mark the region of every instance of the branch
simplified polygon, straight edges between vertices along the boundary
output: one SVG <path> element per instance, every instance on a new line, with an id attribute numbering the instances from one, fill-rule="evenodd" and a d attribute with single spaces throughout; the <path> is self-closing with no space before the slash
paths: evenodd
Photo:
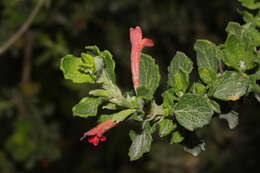
<path id="1" fill-rule="evenodd" d="M 45 0 L 39 0 L 35 7 L 28 18 L 17 32 L 8 39 L 0 48 L 0 55 L 4 53 L 7 49 L 19 39 L 29 27 L 31 24 L 33 20 L 40 10 Z"/>
<path id="2" fill-rule="evenodd" d="M 23 67 L 22 71 L 21 76 L 20 86 L 23 87 L 23 85 L 29 82 L 30 81 L 31 73 L 31 58 L 33 43 L 33 34 L 32 32 L 28 32 L 26 33 L 26 37 L 27 41 L 26 42 L 24 56 Z"/>

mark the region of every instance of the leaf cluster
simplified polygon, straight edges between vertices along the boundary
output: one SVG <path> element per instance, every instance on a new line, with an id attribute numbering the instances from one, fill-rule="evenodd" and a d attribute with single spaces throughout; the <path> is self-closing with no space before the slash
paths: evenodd
<path id="1" fill-rule="evenodd" d="M 160 79 L 159 67 L 151 56 L 143 53 L 141 54 L 140 71 L 140 87 L 136 88 L 135 94 L 122 93 L 116 82 L 115 67 L 115 63 L 110 52 L 107 50 L 101 52 L 97 46 L 90 46 L 86 47 L 86 52 L 81 54 L 81 57 L 76 57 L 72 55 L 67 55 L 62 58 L 60 67 L 64 74 L 65 79 L 69 79 L 76 83 L 87 83 L 98 84 L 98 88 L 90 91 L 89 96 L 82 98 L 78 104 L 72 108 L 74 116 L 78 116 L 84 118 L 97 116 L 98 112 L 102 113 L 97 121 L 101 122 L 110 119 L 115 122 L 119 123 L 129 120 L 135 120 L 140 126 L 138 131 L 131 130 L 129 134 L 132 141 L 129 151 L 130 160 L 137 160 L 145 153 L 150 151 L 154 133 L 158 131 L 159 136 L 169 138 L 169 143 L 180 143 L 184 145 L 184 150 L 191 153 L 196 156 L 201 152 L 205 150 L 205 143 L 201 140 L 194 146 L 190 146 L 186 144 L 186 135 L 211 123 L 214 114 L 219 118 L 227 120 L 230 128 L 234 128 L 238 123 L 238 114 L 232 110 L 230 113 L 223 113 L 221 109 L 220 102 L 236 101 L 250 93 L 254 93 L 259 97 L 260 89 L 258 82 L 260 78 L 260 59 L 258 48 L 260 46 L 259 17 L 259 12 L 255 16 L 247 11 L 243 11 L 245 23 L 244 25 L 234 22 L 230 22 L 226 28 L 227 38 L 223 44 L 217 45 L 207 40 L 197 40 L 194 46 L 196 53 L 197 64 L 196 69 L 200 78 L 198 81 L 191 82 L 190 76 L 195 67 L 191 59 L 184 52 L 177 52 L 173 58 L 168 68 L 168 89 L 162 93 L 163 103 L 159 106 L 154 98 L 154 94 L 159 85 Z M 259 9 L 258 4 L 253 1 L 245 1 L 241 0 L 242 5 L 250 9 Z"/>

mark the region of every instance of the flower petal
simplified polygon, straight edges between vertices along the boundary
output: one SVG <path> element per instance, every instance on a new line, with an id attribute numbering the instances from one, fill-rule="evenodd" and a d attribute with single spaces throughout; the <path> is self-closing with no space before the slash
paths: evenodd
<path id="1" fill-rule="evenodd" d="M 154 43 L 151 39 L 145 38 L 143 40 L 142 38 L 141 44 L 142 48 L 146 47 L 150 47 L 154 46 Z"/>

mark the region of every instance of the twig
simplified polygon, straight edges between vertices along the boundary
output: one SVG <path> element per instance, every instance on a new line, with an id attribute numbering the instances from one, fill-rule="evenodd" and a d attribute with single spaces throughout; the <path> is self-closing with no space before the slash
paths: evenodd
<path id="1" fill-rule="evenodd" d="M 29 27 L 31 24 L 33 20 L 40 10 L 45 0 L 39 0 L 35 7 L 28 18 L 17 32 L 12 35 L 0 48 L 0 55 L 4 53 L 7 49 L 19 39 Z"/>
<path id="2" fill-rule="evenodd" d="M 32 32 L 28 32 L 26 35 L 26 45 L 24 55 L 23 67 L 21 75 L 21 79 L 20 86 L 22 86 L 30 81 L 31 75 L 31 58 L 33 43 L 33 34 Z"/>

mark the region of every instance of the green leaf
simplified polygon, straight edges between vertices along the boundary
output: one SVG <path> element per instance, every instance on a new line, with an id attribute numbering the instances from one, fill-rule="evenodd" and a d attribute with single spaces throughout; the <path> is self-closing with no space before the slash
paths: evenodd
<path id="1" fill-rule="evenodd" d="M 109 103 L 105 105 L 102 107 L 102 109 L 115 110 L 117 109 L 117 105 L 113 103 Z"/>
<path id="2" fill-rule="evenodd" d="M 189 74 L 181 69 L 179 71 L 175 73 L 174 77 L 174 81 L 173 79 L 175 86 L 174 85 L 174 90 L 176 94 L 176 95 L 180 97 L 185 93 L 189 86 Z"/>
<path id="3" fill-rule="evenodd" d="M 80 102 L 73 107 L 72 112 L 73 110 L 73 115 L 76 116 L 83 117 L 81 118 L 86 118 L 90 116 L 96 116 L 98 107 L 99 103 L 100 105 L 101 100 L 100 98 L 84 97 L 84 98 L 80 100 Z"/>
<path id="4" fill-rule="evenodd" d="M 255 97 L 260 104 L 260 93 L 255 92 L 255 94 L 254 92 Z"/>
<path id="5" fill-rule="evenodd" d="M 256 56 L 255 51 L 255 47 L 258 47 L 260 44 L 260 34 L 258 30 L 253 25 L 249 23 L 242 26 L 238 23 L 232 22 L 230 22 L 227 27 L 226 30 L 229 34 L 227 39 L 225 42 L 223 51 L 224 53 L 222 57 L 221 57 L 226 65 L 233 67 L 239 71 L 243 71 L 248 70 L 254 68 L 256 64 L 255 63 Z"/>
<path id="6" fill-rule="evenodd" d="M 230 35 L 234 35 L 239 37 L 243 36 L 242 35 L 241 31 L 242 33 L 242 28 L 240 24 L 236 22 L 229 22 L 225 30 L 226 30 L 226 33 L 227 31 Z"/>
<path id="7" fill-rule="evenodd" d="M 219 104 L 213 100 L 209 100 L 209 103 L 213 111 L 217 113 L 221 113 L 221 110 Z"/>
<path id="8" fill-rule="evenodd" d="M 175 87 L 175 80 L 174 82 L 175 74 L 178 72 L 182 70 L 182 71 L 187 73 L 187 74 L 191 73 L 191 72 L 193 68 L 193 64 L 191 60 L 183 53 L 178 51 L 172 60 L 169 67 L 168 68 L 168 73 L 169 71 L 168 78 L 168 85 L 172 87 Z"/>
<path id="9" fill-rule="evenodd" d="M 205 151 L 205 143 L 204 142 L 200 144 L 199 144 L 193 148 L 184 147 L 184 151 L 191 153 L 193 156 L 197 156 L 203 151 Z"/>
<path id="10" fill-rule="evenodd" d="M 234 111 L 232 111 L 226 114 L 220 114 L 220 116 L 218 116 L 222 119 L 225 119 L 228 123 L 230 129 L 231 129 L 235 128 L 238 124 L 239 122 L 238 113 Z"/>
<path id="11" fill-rule="evenodd" d="M 147 89 L 147 86 L 139 86 L 141 87 L 137 87 L 136 90 L 137 96 L 150 100 L 153 98 L 153 95 L 151 95 L 152 92 L 151 91 L 148 87 Z"/>
<path id="12" fill-rule="evenodd" d="M 87 50 L 87 54 L 91 55 L 91 56 L 95 57 L 100 55 L 100 51 L 98 47 L 94 45 L 95 46 L 86 46 L 85 49 Z"/>
<path id="13" fill-rule="evenodd" d="M 111 120 L 112 116 L 113 115 L 109 115 L 105 114 L 103 115 L 102 115 L 99 117 L 97 122 L 100 123 L 101 123 L 107 120 Z"/>
<path id="14" fill-rule="evenodd" d="M 135 109 L 128 109 L 124 110 L 114 114 L 112 114 L 112 121 L 115 122 L 119 123 L 120 122 L 124 120 L 130 115 L 136 111 Z"/>
<path id="15" fill-rule="evenodd" d="M 169 135 L 173 130 L 177 128 L 177 125 L 172 123 L 174 122 L 173 121 L 169 119 L 163 119 L 159 124 L 159 136 L 162 137 Z"/>
<path id="16" fill-rule="evenodd" d="M 115 68 L 115 63 L 113 59 L 112 60 L 112 56 L 111 53 L 107 50 L 106 50 L 102 52 L 101 53 L 100 55 L 104 58 L 105 64 L 105 69 L 107 73 L 110 80 L 115 84 L 116 82 L 116 78 L 114 70 Z"/>
<path id="17" fill-rule="evenodd" d="M 193 83 L 193 84 L 190 90 L 193 94 L 205 94 L 207 92 L 207 88 L 202 84 L 198 82 L 197 82 Z"/>
<path id="18" fill-rule="evenodd" d="M 60 69 L 63 71 L 65 79 L 69 79 L 76 83 L 93 83 L 95 82 L 91 75 L 91 74 L 81 70 L 82 66 L 86 65 L 90 65 L 92 64 L 83 63 L 81 59 L 73 56 L 74 55 L 65 55 L 61 60 L 61 61 Z M 88 63 L 92 63 L 94 62 L 90 62 Z"/>
<path id="19" fill-rule="evenodd" d="M 170 142 L 170 144 L 179 143 L 183 141 L 184 139 L 184 138 L 180 133 L 179 131 L 174 131 L 172 134 Z"/>
<path id="20" fill-rule="evenodd" d="M 34 142 L 32 142 L 32 131 L 34 130 L 31 123 L 29 121 L 25 120 L 20 120 L 18 119 L 15 123 L 15 129 L 13 133 L 7 139 L 5 143 L 5 147 L 6 149 L 16 161 L 24 161 L 30 158 L 30 157 L 37 149 L 37 144 Z"/>
<path id="21" fill-rule="evenodd" d="M 172 114 L 173 112 L 174 100 L 175 102 L 176 98 L 174 95 L 174 89 L 172 88 L 167 90 L 162 94 L 163 100 L 163 107 L 169 110 L 169 114 Z"/>
<path id="22" fill-rule="evenodd" d="M 137 113 L 133 113 L 129 118 L 129 119 L 137 121 L 143 121 L 144 119 L 144 115 L 136 112 Z"/>
<path id="23" fill-rule="evenodd" d="M 258 30 L 256 29 L 254 24 L 248 23 L 244 25 L 241 26 L 239 23 L 233 22 L 229 22 L 228 27 L 227 25 L 226 31 L 230 34 L 228 35 L 233 35 L 240 39 L 246 46 L 246 47 L 250 47 L 247 45 L 251 45 L 258 46 L 260 45 L 260 34 Z"/>
<path id="24" fill-rule="evenodd" d="M 243 41 L 234 35 L 229 35 L 225 43 L 224 55 L 223 60 L 226 65 L 231 66 L 238 70 L 244 71 L 250 69 L 251 69 L 255 66 L 254 61 L 255 57 L 256 58 L 254 54 L 254 47 L 249 45 L 246 45 L 246 42 Z"/>
<path id="25" fill-rule="evenodd" d="M 155 91 L 159 85 L 160 77 L 159 69 L 157 64 L 155 64 L 155 61 L 151 56 L 141 53 L 140 68 L 140 87 L 142 87 L 142 89 L 138 89 L 139 91 L 137 92 L 138 96 L 146 96 L 144 97 L 150 99 L 152 98 Z M 146 94 L 144 95 L 139 95 L 141 94 Z"/>
<path id="26" fill-rule="evenodd" d="M 207 40 L 197 40 L 194 46 L 194 48 L 197 53 L 197 60 L 198 66 L 202 68 L 206 68 L 212 71 L 217 72 L 218 70 L 218 60 L 216 57 L 216 45 L 213 43 Z"/>
<path id="27" fill-rule="evenodd" d="M 219 77 L 219 78 L 216 82 L 216 89 L 213 96 L 216 98 L 223 100 L 230 100 L 234 101 L 239 99 L 241 96 L 245 95 L 249 86 L 250 81 L 248 77 L 240 75 L 239 73 L 231 71 L 225 71 L 223 75 Z"/>
<path id="28" fill-rule="evenodd" d="M 188 93 L 184 95 L 176 105 L 174 108 L 174 112 L 176 116 L 178 123 L 187 129 L 191 131 L 196 130 L 194 129 L 200 128 L 206 125 L 210 122 L 212 118 L 213 112 L 210 105 L 208 103 L 207 98 L 201 95 L 193 94 Z"/>
<path id="29" fill-rule="evenodd" d="M 132 143 L 130 147 L 128 155 L 129 155 L 131 161 L 136 160 L 143 156 L 143 154 L 149 152 L 151 148 L 152 140 L 152 130 L 151 126 L 147 123 L 146 122 L 145 127 L 140 135 L 135 133 L 135 132 L 131 130 L 129 134 L 130 137 L 132 141 Z"/>
<path id="30" fill-rule="evenodd" d="M 96 90 L 92 90 L 88 93 L 91 95 L 96 96 L 100 97 L 98 96 L 103 97 L 108 97 L 106 98 L 111 97 L 111 93 L 109 91 L 101 89 L 94 89 Z"/>
<path id="31" fill-rule="evenodd" d="M 243 6 L 247 8 L 252 10 L 257 9 L 259 9 L 260 7 L 260 2 L 254 2 L 257 0 L 237 0 L 242 3 Z"/>
<path id="32" fill-rule="evenodd" d="M 199 67 L 199 74 L 202 81 L 207 84 L 211 84 L 215 81 L 217 77 L 217 73 L 211 69 L 202 67 Z"/>

